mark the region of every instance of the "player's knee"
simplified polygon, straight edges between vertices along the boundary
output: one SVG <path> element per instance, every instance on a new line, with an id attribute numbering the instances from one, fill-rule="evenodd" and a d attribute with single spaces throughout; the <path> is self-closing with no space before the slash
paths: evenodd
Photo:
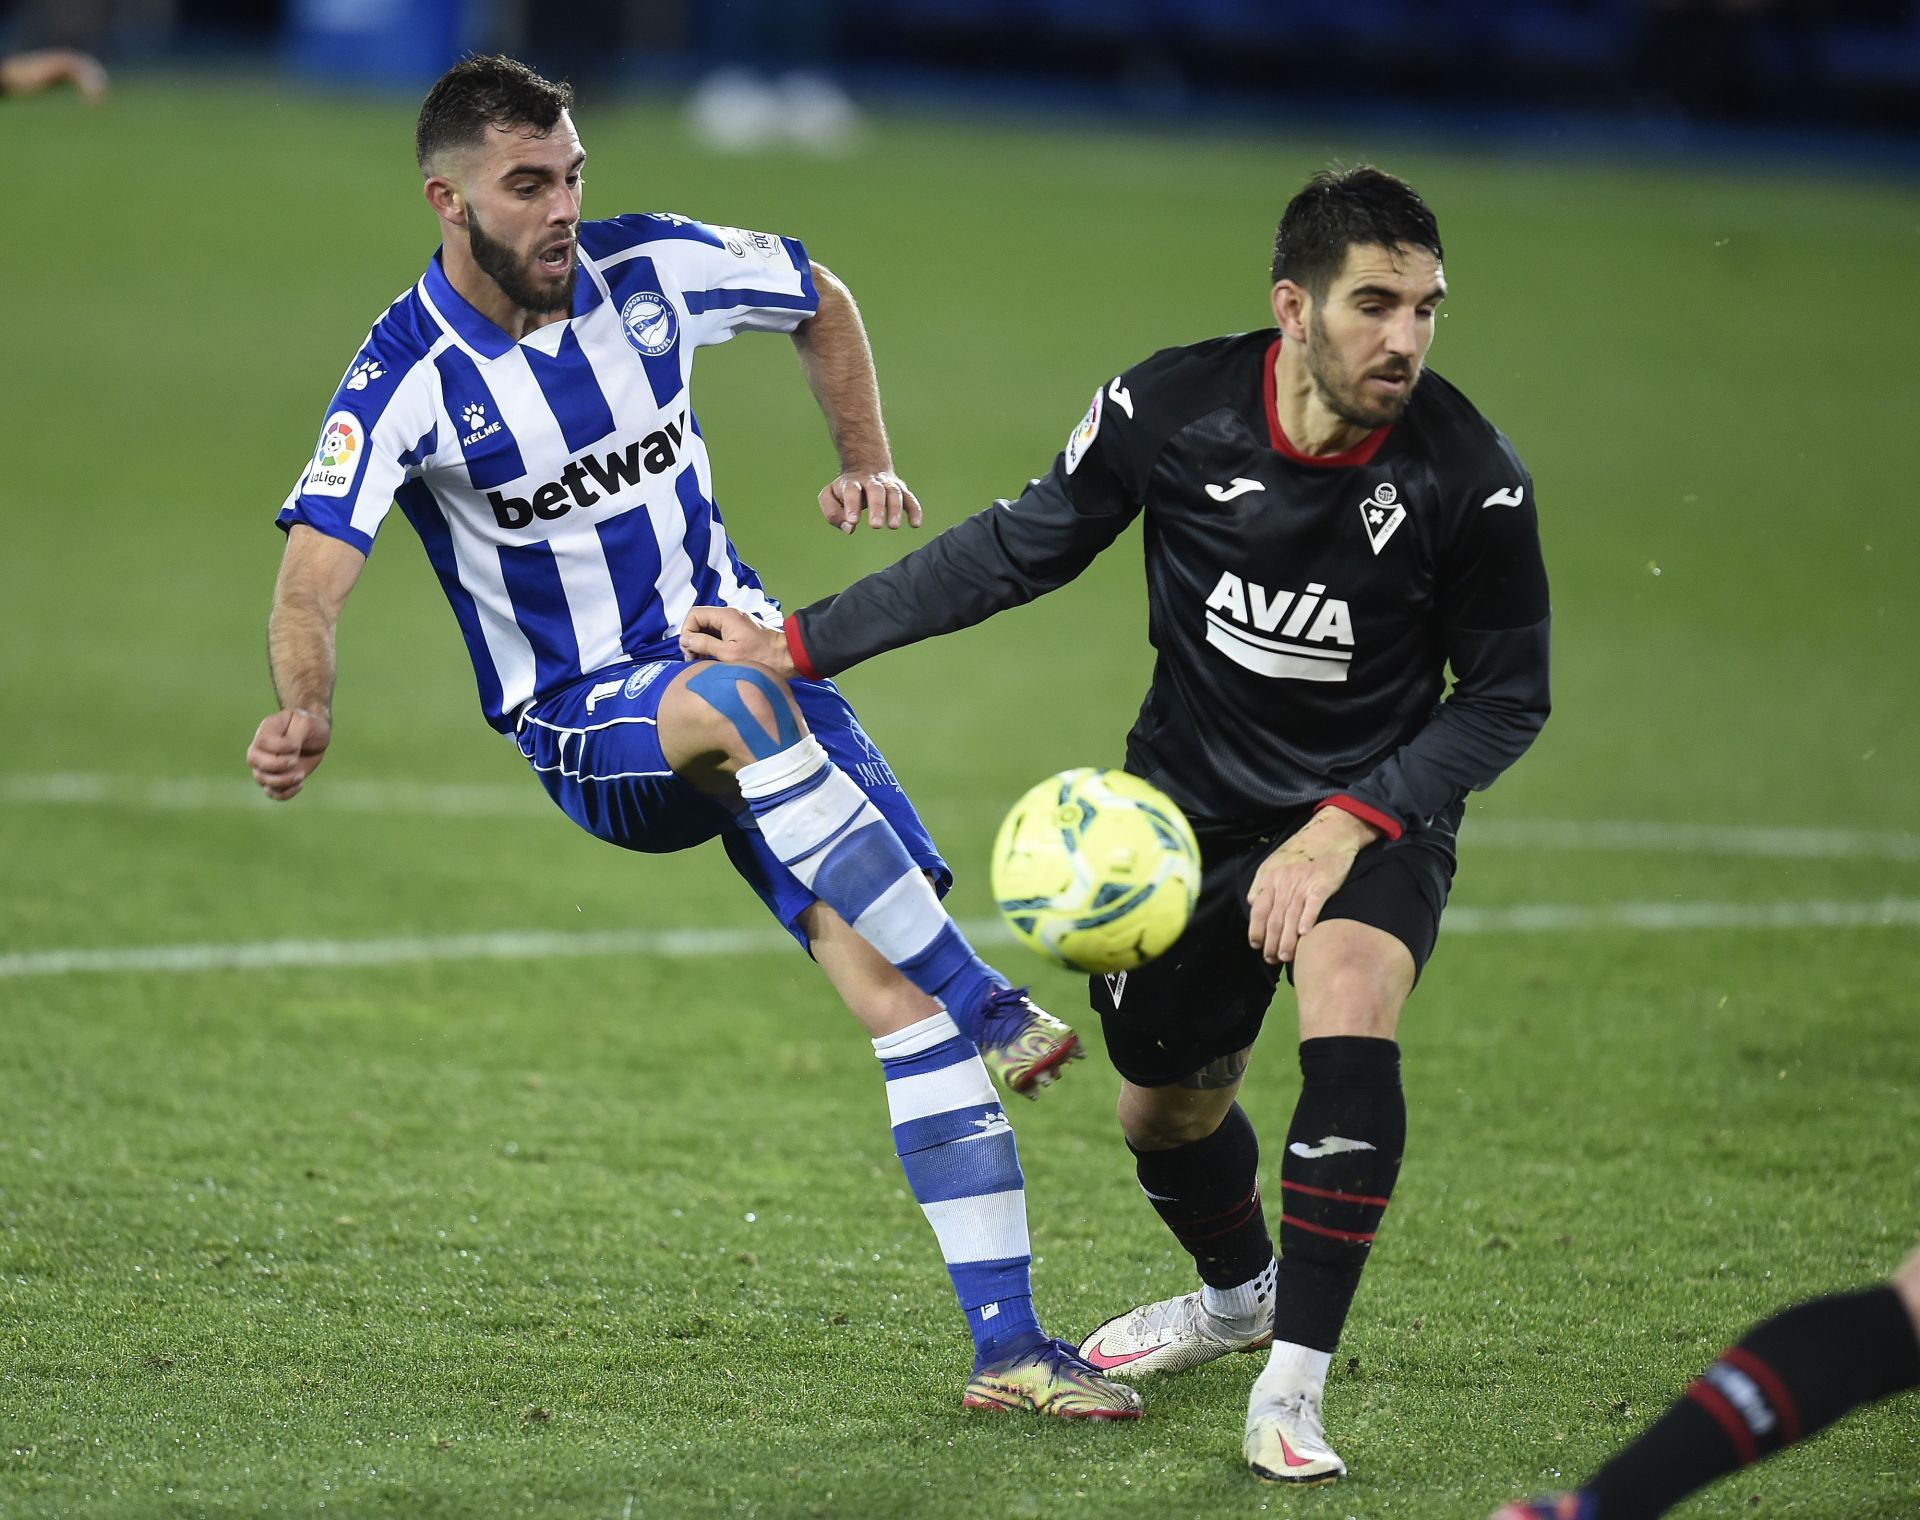
<path id="1" fill-rule="evenodd" d="M 704 663 L 697 666 L 685 680 L 685 691 L 697 701 L 695 705 L 714 747 L 738 765 L 767 758 L 797 743 L 805 731 L 785 680 L 758 664 Z"/>
<path id="2" fill-rule="evenodd" d="M 1915 1250 L 1896 1270 L 1891 1280 L 1892 1285 L 1899 1294 L 1915 1327 L 1916 1336 L 1920 1336 L 1920 1250 Z"/>
<path id="3" fill-rule="evenodd" d="M 1194 1094 L 1182 1087 L 1142 1088 L 1124 1084 L 1117 1105 L 1117 1114 L 1125 1139 L 1134 1149 L 1144 1151 L 1170 1150 L 1206 1139 L 1218 1129 L 1232 1100 L 1223 1105 L 1194 1101 Z"/>

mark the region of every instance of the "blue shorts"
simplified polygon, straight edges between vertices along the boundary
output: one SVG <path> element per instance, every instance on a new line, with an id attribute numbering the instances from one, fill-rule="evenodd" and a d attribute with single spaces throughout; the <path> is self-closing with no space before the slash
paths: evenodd
<path id="1" fill-rule="evenodd" d="M 749 813 L 738 814 L 674 774 L 666 763 L 658 740 L 657 711 L 662 695 L 689 662 L 658 661 L 609 667 L 532 703 L 521 715 L 514 738 L 550 796 L 582 829 L 610 843 L 645 853 L 675 853 L 719 836 L 733 865 L 783 926 L 805 945 L 795 921 L 816 899 L 768 849 Z M 795 678 L 789 686 L 807 727 L 839 768 L 855 780 L 902 841 L 913 861 L 932 876 L 936 891 L 944 897 L 953 876 L 881 752 L 862 729 L 850 706 L 831 682 Z"/>

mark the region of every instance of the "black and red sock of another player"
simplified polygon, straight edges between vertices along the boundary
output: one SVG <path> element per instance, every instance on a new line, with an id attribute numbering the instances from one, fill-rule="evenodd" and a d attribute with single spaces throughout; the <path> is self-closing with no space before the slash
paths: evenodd
<path id="1" fill-rule="evenodd" d="M 1920 1338 L 1897 1291 L 1883 1287 L 1801 1303 L 1760 1324 L 1712 1365 L 1660 1419 L 1598 1471 L 1581 1490 L 1597 1520 L 1653 1520 L 1696 1489 L 1815 1433 L 1860 1406 L 1920 1385 Z"/>

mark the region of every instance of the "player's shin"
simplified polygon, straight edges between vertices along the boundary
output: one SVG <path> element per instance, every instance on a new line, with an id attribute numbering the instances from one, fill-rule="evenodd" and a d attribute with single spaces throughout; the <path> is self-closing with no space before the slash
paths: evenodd
<path id="1" fill-rule="evenodd" d="M 801 882 L 842 917 L 922 991 L 940 1001 L 969 1039 L 978 1040 L 990 997 L 1008 984 L 973 952 L 891 826 L 853 779 L 837 768 L 819 742 L 809 735 L 775 754 L 742 767 L 735 778 L 766 842 Z"/>
<path id="2" fill-rule="evenodd" d="M 1013 1132 L 975 1048 L 943 1013 L 872 1041 L 884 1071 L 895 1146 L 912 1191 L 933 1228 L 975 1344 L 976 1368 L 1022 1354 L 1045 1340 L 1031 1307 L 1030 1256 L 1024 1188 Z"/>
<path id="3" fill-rule="evenodd" d="M 1253 1125 L 1236 1102 L 1212 1135 L 1168 1150 L 1133 1150 L 1138 1181 L 1146 1197 L 1194 1262 L 1203 1284 L 1202 1299 L 1209 1314 L 1239 1332 L 1264 1332 L 1270 1323 L 1273 1306 L 1273 1249 L 1263 1213 L 1257 1178 L 1259 1151 Z"/>
<path id="4" fill-rule="evenodd" d="M 1281 1164 L 1281 1250 L 1276 1298 L 1274 1363 L 1280 1364 L 1293 1347 L 1317 1354 L 1299 1358 L 1302 1372 L 1320 1374 L 1336 1346 L 1400 1168 L 1407 1128 L 1397 1043 L 1385 1039 L 1339 1036 L 1304 1040 L 1299 1048 L 1303 1082 Z"/>

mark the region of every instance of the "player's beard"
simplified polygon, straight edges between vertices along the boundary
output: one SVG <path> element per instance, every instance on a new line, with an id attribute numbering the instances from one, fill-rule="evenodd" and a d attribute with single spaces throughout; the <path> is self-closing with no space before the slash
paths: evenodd
<path id="1" fill-rule="evenodd" d="M 1355 426 L 1371 430 L 1397 422 L 1407 408 L 1420 377 L 1420 367 L 1408 360 L 1390 361 L 1357 378 L 1342 364 L 1337 348 L 1327 336 L 1317 313 L 1307 318 L 1305 353 L 1307 368 L 1321 401 L 1338 417 Z M 1397 395 L 1371 396 L 1363 389 L 1366 379 L 1376 374 L 1408 378 L 1407 388 Z"/>
<path id="2" fill-rule="evenodd" d="M 470 251 L 478 267 L 495 282 L 516 307 L 526 312 L 547 313 L 570 309 L 578 267 L 577 258 L 571 259 L 566 279 L 557 282 L 538 279 L 537 259 L 530 255 L 521 255 L 509 244 L 492 238 L 482 227 L 476 213 L 469 206 L 468 225 Z"/>

